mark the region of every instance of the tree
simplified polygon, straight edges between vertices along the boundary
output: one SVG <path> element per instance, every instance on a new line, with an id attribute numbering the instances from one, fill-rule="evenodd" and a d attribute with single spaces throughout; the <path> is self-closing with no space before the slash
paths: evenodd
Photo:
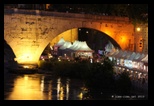
<path id="1" fill-rule="evenodd" d="M 110 90 L 114 88 L 114 79 L 113 64 L 109 59 L 105 57 L 103 64 L 97 63 L 93 63 L 93 65 L 89 72 L 90 73 L 86 80 L 86 86 L 92 90 L 96 90 L 102 92 L 100 91 L 106 90 Z"/>

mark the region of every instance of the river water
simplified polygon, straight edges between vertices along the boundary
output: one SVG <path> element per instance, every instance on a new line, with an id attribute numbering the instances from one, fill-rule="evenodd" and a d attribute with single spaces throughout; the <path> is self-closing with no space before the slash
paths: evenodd
<path id="1" fill-rule="evenodd" d="M 82 100 L 83 96 L 82 92 L 83 84 L 80 80 L 75 79 L 61 78 L 56 78 L 51 75 L 43 74 L 24 74 L 20 75 L 7 73 L 5 76 L 4 81 L 4 100 Z"/>
<path id="2" fill-rule="evenodd" d="M 19 74 L 5 73 L 4 76 L 4 100 L 85 100 L 84 95 L 83 97 L 84 91 L 83 89 L 87 89 L 84 87 L 84 83 L 81 80 L 77 79 L 73 79 L 65 78 L 55 77 L 51 74 Z M 113 95 L 107 96 L 110 98 L 95 98 L 97 101 L 97 99 L 102 100 L 107 99 L 112 100 L 116 100 L 124 97 L 127 98 L 128 98 L 128 100 L 136 99 L 140 96 L 141 100 L 145 99 L 145 95 L 141 93 L 142 94 L 138 95 L 134 94 L 130 96 L 124 95 L 125 96 L 117 95 Z"/>

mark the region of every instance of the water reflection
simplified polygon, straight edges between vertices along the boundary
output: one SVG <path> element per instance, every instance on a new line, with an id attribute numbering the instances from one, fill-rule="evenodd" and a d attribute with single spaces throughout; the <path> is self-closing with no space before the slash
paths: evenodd
<path id="1" fill-rule="evenodd" d="M 25 75 L 22 77 L 20 76 L 15 79 L 14 80 L 14 87 L 10 93 L 7 99 L 12 100 L 20 100 L 18 99 L 23 100 L 34 99 L 39 100 L 37 99 L 42 99 L 42 93 L 38 91 L 40 91 L 40 83 L 39 78 L 33 79 L 27 75 Z M 41 96 L 38 96 L 39 95 Z"/>
<path id="2" fill-rule="evenodd" d="M 81 87 L 83 87 L 83 83 L 82 82 L 78 80 L 74 80 L 58 78 L 54 78 L 50 75 L 47 75 L 36 74 L 32 75 L 12 75 L 6 76 L 5 75 L 6 79 L 4 86 L 4 93 L 5 97 L 3 98 L 6 100 L 82 100 L 82 92 Z M 9 77 L 9 76 L 13 76 L 14 77 Z"/>

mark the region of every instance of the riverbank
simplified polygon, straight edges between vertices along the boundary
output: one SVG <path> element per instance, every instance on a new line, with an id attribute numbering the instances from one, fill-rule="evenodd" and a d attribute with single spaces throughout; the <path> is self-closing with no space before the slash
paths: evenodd
<path id="1" fill-rule="evenodd" d="M 8 72 L 12 73 L 21 74 L 33 74 L 38 72 L 38 69 L 34 69 L 26 68 L 10 68 L 9 67 Z"/>
<path id="2" fill-rule="evenodd" d="M 37 73 L 40 74 L 53 74 L 53 71 L 46 70 L 40 69 L 38 69 Z"/>
<path id="3" fill-rule="evenodd" d="M 114 94 L 110 96 L 112 97 L 108 97 L 111 95 L 107 94 L 109 93 L 105 91 L 105 94 L 108 96 L 106 97 L 107 96 L 103 97 L 102 96 L 100 97 L 96 97 L 98 96 L 100 95 L 97 95 L 97 91 L 95 95 L 97 96 L 93 98 L 95 99 L 93 100 L 97 99 L 95 100 L 107 100 L 105 99 L 114 100 L 122 100 L 120 99 L 124 100 L 122 99 L 131 100 L 139 100 L 137 99 L 143 100 L 147 100 L 148 98 L 148 93 L 146 93 L 137 89 L 133 89 L 132 91 L 131 89 L 131 95 L 122 95 Z M 38 69 L 36 73 L 34 75 L 40 74 L 44 75 L 48 75 L 47 76 L 49 75 L 52 75 L 52 79 L 55 75 L 54 72 L 50 70 Z M 4 70 L 7 75 L 7 69 L 4 69 Z M 50 77 L 46 77 L 46 79 L 51 78 L 51 76 Z M 76 83 L 75 85 L 77 86 L 79 84 Z M 88 100 L 88 98 L 85 98 L 85 100 Z M 104 93 L 102 94 L 103 96 L 104 94 Z M 21 75 L 20 73 L 19 75 Z"/>
<path id="4" fill-rule="evenodd" d="M 4 75 L 9 72 L 9 73 L 20 74 L 53 74 L 53 72 L 51 71 L 38 68 L 32 68 L 34 69 L 26 68 L 4 68 Z"/>

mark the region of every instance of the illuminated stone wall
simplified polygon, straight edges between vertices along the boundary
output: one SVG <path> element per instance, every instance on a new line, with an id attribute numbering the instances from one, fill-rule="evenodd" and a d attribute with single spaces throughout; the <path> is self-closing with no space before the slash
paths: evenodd
<path id="1" fill-rule="evenodd" d="M 148 24 L 137 24 L 135 28 L 135 34 L 134 32 L 135 40 L 135 51 L 137 52 L 148 53 Z"/>
<path id="2" fill-rule="evenodd" d="M 47 45 L 51 42 L 58 41 L 59 37 L 66 35 L 65 38 L 72 41 L 72 42 L 78 38 L 77 35 L 77 28 L 81 27 L 88 28 L 96 29 L 97 30 L 103 32 L 107 34 L 111 37 L 120 45 L 123 50 L 134 50 L 134 26 L 129 22 L 128 18 L 114 17 L 104 16 L 100 16 L 84 14 L 63 13 L 53 12 L 34 10 L 21 10 L 15 9 L 13 10 L 4 10 L 4 38 L 11 47 L 16 55 L 16 59 L 18 63 L 29 64 L 36 64 L 38 61 L 41 54 Z M 73 36 L 69 35 L 72 34 Z"/>

